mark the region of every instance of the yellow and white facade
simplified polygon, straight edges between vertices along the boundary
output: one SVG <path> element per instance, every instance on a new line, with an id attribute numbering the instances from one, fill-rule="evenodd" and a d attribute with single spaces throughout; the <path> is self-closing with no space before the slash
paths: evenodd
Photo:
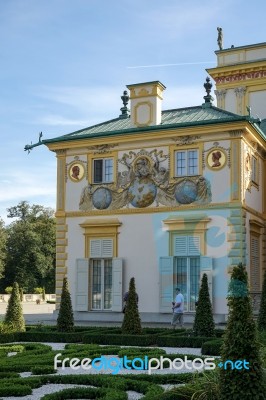
<path id="1" fill-rule="evenodd" d="M 217 51 L 218 67 L 208 71 L 216 82 L 219 109 L 213 106 L 209 98 L 200 106 L 161 112 L 164 86 L 158 81 L 128 86 L 131 102 L 130 117 L 126 112 L 114 120 L 57 138 L 43 141 L 57 156 L 57 256 L 56 289 L 58 305 L 64 276 L 68 276 L 76 320 L 107 321 L 122 321 L 122 299 L 130 280 L 134 275 L 139 296 L 139 309 L 143 321 L 169 322 L 174 289 L 178 284 L 185 298 L 185 321 L 193 321 L 201 275 L 207 273 L 216 322 L 225 322 L 227 314 L 226 298 L 228 281 L 232 267 L 241 261 L 247 265 L 254 302 L 259 299 L 265 262 L 266 237 L 265 233 L 266 203 L 265 173 L 266 169 L 266 137 L 259 119 L 251 116 L 260 113 L 261 101 L 266 105 L 266 84 L 264 72 L 245 80 L 246 90 L 239 101 L 239 83 L 222 77 L 232 77 L 238 70 L 249 74 L 249 68 L 264 68 L 266 64 L 254 58 L 264 55 L 266 44 Z M 250 115 L 244 112 L 247 105 L 251 107 Z M 222 90 L 227 93 L 221 97 Z"/>

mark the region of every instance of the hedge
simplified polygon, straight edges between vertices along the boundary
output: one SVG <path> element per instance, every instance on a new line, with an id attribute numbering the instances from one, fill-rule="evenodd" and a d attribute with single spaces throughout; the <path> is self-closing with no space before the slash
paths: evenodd
<path id="1" fill-rule="evenodd" d="M 214 339 L 212 340 L 211 340 L 204 342 L 202 346 L 201 353 L 204 355 L 209 355 L 220 356 L 221 354 L 221 347 L 223 343 L 223 340 L 221 339 Z"/>

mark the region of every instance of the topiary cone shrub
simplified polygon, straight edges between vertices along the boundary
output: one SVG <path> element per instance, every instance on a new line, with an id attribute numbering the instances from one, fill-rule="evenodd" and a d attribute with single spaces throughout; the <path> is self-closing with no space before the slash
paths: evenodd
<path id="1" fill-rule="evenodd" d="M 228 291 L 228 301 L 229 313 L 227 325 L 224 336 L 224 342 L 222 346 L 221 361 L 224 364 L 226 360 L 230 360 L 234 362 L 238 360 L 249 362 L 248 369 L 244 368 L 240 369 L 233 368 L 229 364 L 227 367 L 221 366 L 219 377 L 220 400 L 226 400 L 230 399 L 237 400 L 260 400 L 265 399 L 265 395 L 263 385 L 263 373 L 262 366 L 259 354 L 259 342 L 258 342 L 256 325 L 253 319 L 250 296 L 248 288 L 248 279 L 245 267 L 240 264 L 234 267 L 232 273 Z"/>
<path id="2" fill-rule="evenodd" d="M 266 271 L 265 269 L 264 276 L 263 285 L 262 290 L 260 306 L 258 318 L 257 324 L 258 322 L 258 329 L 261 331 L 266 331 Z"/>
<path id="3" fill-rule="evenodd" d="M 63 281 L 63 285 L 62 289 L 60 306 L 57 321 L 57 330 L 61 332 L 69 332 L 74 330 L 74 321 L 73 312 L 70 293 L 69 291 L 68 282 L 67 278 L 65 277 Z"/>
<path id="4" fill-rule="evenodd" d="M 198 336 L 202 336 L 211 337 L 215 336 L 215 325 L 213 317 L 212 306 L 209 293 L 208 284 L 208 279 L 206 274 L 204 272 L 202 279 L 199 294 L 198 304 L 196 308 L 196 312 L 195 317 L 193 328 L 194 334 Z"/>
<path id="5" fill-rule="evenodd" d="M 124 317 L 122 325 L 122 333 L 125 334 L 141 334 L 142 332 L 140 315 L 139 314 L 136 290 L 135 287 L 135 279 L 132 277 L 130 280 L 129 290 L 128 295 L 127 305 L 126 305 Z"/>
<path id="6" fill-rule="evenodd" d="M 11 325 L 15 331 L 20 332 L 26 331 L 25 330 L 25 323 L 20 297 L 20 293 L 19 286 L 17 282 L 14 282 L 10 298 L 9 299 L 6 313 L 5 318 L 5 323 Z"/>

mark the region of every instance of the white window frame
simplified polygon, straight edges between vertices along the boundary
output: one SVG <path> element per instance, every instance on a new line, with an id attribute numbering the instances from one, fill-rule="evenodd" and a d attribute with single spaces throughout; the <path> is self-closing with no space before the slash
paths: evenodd
<path id="1" fill-rule="evenodd" d="M 107 157 L 109 158 L 94 158 L 93 161 L 93 183 L 97 184 L 106 183 L 112 183 L 114 180 L 114 161 L 112 157 Z M 102 174 L 101 181 L 95 181 L 95 162 L 97 161 L 102 161 Z M 106 179 L 107 176 L 106 171 L 106 163 L 107 161 L 111 161 L 112 163 L 112 170 L 111 179 L 109 180 Z"/>
<path id="2" fill-rule="evenodd" d="M 199 149 L 197 148 L 189 148 L 191 149 L 181 150 L 176 150 L 175 153 L 175 175 L 176 177 L 189 176 L 195 176 L 199 175 Z M 193 151 L 194 152 L 196 152 L 197 156 L 197 163 L 196 172 L 192 174 L 190 173 L 189 172 L 189 153 Z M 184 153 L 185 155 L 185 160 L 184 173 L 180 174 L 178 174 L 178 160 L 177 158 L 179 153 Z"/>
<path id="3" fill-rule="evenodd" d="M 94 311 L 108 311 L 112 310 L 112 302 L 113 284 L 113 280 L 112 278 L 111 293 L 111 307 L 107 308 L 104 308 L 104 277 L 105 261 L 107 260 L 111 260 L 111 277 L 113 274 L 113 261 L 112 259 L 100 258 L 90 259 L 91 266 L 90 264 L 91 272 L 91 280 L 90 284 L 91 300 L 91 310 Z M 93 308 L 93 262 L 95 261 L 100 261 L 101 275 L 100 279 L 101 283 L 101 293 L 100 291 L 101 299 L 101 307 L 99 308 Z"/>

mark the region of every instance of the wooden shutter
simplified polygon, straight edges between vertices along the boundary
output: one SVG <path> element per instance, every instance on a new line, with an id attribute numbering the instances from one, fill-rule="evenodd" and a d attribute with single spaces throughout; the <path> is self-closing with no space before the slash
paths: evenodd
<path id="1" fill-rule="evenodd" d="M 176 235 L 178 236 L 174 236 L 174 256 L 182 257 L 187 256 L 199 256 L 200 254 L 200 236 L 180 236 Z"/>
<path id="2" fill-rule="evenodd" d="M 200 254 L 200 237 L 198 236 L 188 236 L 188 256 L 199 256 Z"/>
<path id="3" fill-rule="evenodd" d="M 77 259 L 76 262 L 76 303 L 75 310 L 78 311 L 88 311 L 88 297 L 89 275 L 89 259 Z"/>
<path id="4" fill-rule="evenodd" d="M 122 295 L 123 297 L 122 290 L 122 278 L 123 272 L 122 259 L 118 258 L 114 258 L 113 260 L 112 269 L 112 311 L 121 312 L 122 310 Z"/>
<path id="5" fill-rule="evenodd" d="M 187 236 L 174 236 L 174 256 L 187 256 Z"/>
<path id="6" fill-rule="evenodd" d="M 251 290 L 254 291 L 260 291 L 260 254 L 259 237 L 255 236 L 251 236 L 251 250 L 250 255 L 251 253 L 250 262 L 251 260 L 250 277 L 250 282 Z"/>
<path id="7" fill-rule="evenodd" d="M 200 259 L 200 282 L 202 279 L 202 277 L 204 273 L 207 275 L 208 280 L 208 284 L 210 299 L 212 303 L 213 292 L 212 294 L 212 258 L 204 256 L 201 256 Z"/>
<path id="8" fill-rule="evenodd" d="M 113 239 L 91 239 L 90 242 L 90 257 L 93 258 L 112 258 L 113 256 Z"/>
<path id="9" fill-rule="evenodd" d="M 90 242 L 90 257 L 93 258 L 100 258 L 101 256 L 101 239 L 91 239 Z"/>
<path id="10" fill-rule="evenodd" d="M 101 253 L 103 258 L 112 258 L 113 256 L 113 239 L 102 239 L 102 253 Z"/>
<path id="11" fill-rule="evenodd" d="M 160 277 L 160 312 L 163 313 L 171 313 L 172 309 L 171 310 L 173 298 L 173 262 L 174 258 L 172 257 L 161 257 L 160 260 L 159 271 Z"/>

